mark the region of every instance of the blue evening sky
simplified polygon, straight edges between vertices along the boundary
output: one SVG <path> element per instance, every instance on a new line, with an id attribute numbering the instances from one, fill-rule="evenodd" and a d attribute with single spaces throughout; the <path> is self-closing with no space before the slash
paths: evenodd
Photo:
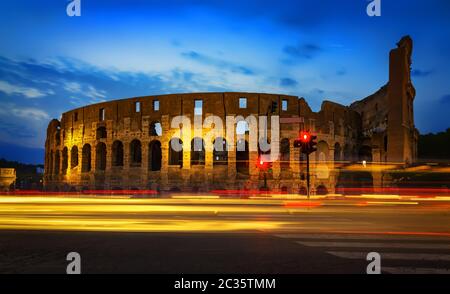
<path id="1" fill-rule="evenodd" d="M 326 99 L 347 105 L 374 92 L 388 81 L 388 53 L 402 36 L 409 34 L 413 39 L 413 81 L 417 91 L 415 106 L 416 124 L 421 133 L 440 131 L 450 127 L 450 0 L 417 1 L 411 0 L 382 0 L 382 17 L 368 17 L 366 13 L 367 0 L 312 0 L 308 1 L 268 0 L 161 0 L 81 0 L 81 17 L 70 17 L 66 15 L 67 0 L 6 0 L 0 3 L 0 146 L 9 146 L 8 151 L 0 147 L 0 157 L 20 158 L 10 146 L 44 148 L 46 126 L 51 118 L 59 118 L 61 113 L 73 108 L 102 101 L 128 97 L 179 92 L 232 91 L 249 91 L 291 94 L 305 97 L 314 110 L 319 110 L 321 102 Z"/>

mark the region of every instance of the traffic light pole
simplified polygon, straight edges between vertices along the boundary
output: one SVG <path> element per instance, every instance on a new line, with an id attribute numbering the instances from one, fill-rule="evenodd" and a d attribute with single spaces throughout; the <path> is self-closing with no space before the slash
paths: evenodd
<path id="1" fill-rule="evenodd" d="M 306 174 L 307 182 L 307 197 L 309 201 L 310 198 L 310 179 L 309 162 L 309 154 L 307 154 L 307 172 L 306 170 L 307 176 Z"/>

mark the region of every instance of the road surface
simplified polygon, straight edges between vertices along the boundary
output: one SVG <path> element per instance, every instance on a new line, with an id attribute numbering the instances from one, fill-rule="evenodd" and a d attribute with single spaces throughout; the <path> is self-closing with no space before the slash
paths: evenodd
<path id="1" fill-rule="evenodd" d="M 381 269 L 383 273 L 429 273 L 450 274 L 450 202 L 446 199 L 418 199 L 411 197 L 394 198 L 387 196 L 357 197 L 346 199 L 321 198 L 310 200 L 299 197 L 285 197 L 245 199 L 225 199 L 206 195 L 198 196 L 187 195 L 168 198 L 131 199 L 126 197 L 57 197 L 0 196 L 0 273 L 65 273 L 67 264 L 66 255 L 74 251 L 80 253 L 83 273 L 263 273 L 271 274 L 286 273 L 348 273 L 365 274 L 368 263 L 366 259 L 368 252 L 378 252 L 381 257 Z"/>

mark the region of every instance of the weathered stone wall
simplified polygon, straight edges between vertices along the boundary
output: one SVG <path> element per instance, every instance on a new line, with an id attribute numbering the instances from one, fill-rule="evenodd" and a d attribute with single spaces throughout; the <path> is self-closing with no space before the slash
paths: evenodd
<path id="1" fill-rule="evenodd" d="M 391 53 L 390 81 L 376 93 L 348 107 L 328 101 L 324 101 L 319 112 L 312 112 L 304 98 L 286 95 L 236 92 L 177 94 L 140 97 L 100 103 L 72 110 L 63 114 L 61 121 L 51 120 L 47 132 L 44 182 L 47 189 L 58 190 L 109 189 L 150 189 L 192 191 L 209 191 L 215 189 L 258 189 L 263 185 L 265 172 L 270 190 L 296 193 L 305 189 L 305 161 L 300 159 L 300 150 L 292 146 L 301 130 L 309 130 L 318 136 L 318 151 L 311 155 L 313 191 L 335 191 L 341 166 L 359 160 L 382 162 L 397 160 L 411 162 L 415 157 L 414 125 L 412 113 L 412 100 L 414 96 L 406 62 L 411 50 L 403 41 L 399 53 Z M 250 115 L 257 117 L 268 116 L 269 126 L 268 135 L 270 139 L 270 119 L 275 115 L 280 117 L 280 142 L 270 142 L 284 150 L 279 159 L 273 162 L 269 172 L 260 171 L 257 166 L 259 151 L 250 151 L 246 154 L 236 151 L 237 137 L 235 132 L 234 138 L 227 137 L 226 116 L 241 116 L 245 118 Z M 202 120 L 213 115 L 221 118 L 228 151 L 220 156 L 208 150 L 215 138 L 205 141 L 204 159 L 198 160 L 198 152 L 191 152 L 191 142 L 195 136 L 203 138 L 210 128 L 204 128 L 200 134 L 195 134 L 192 126 L 191 134 L 185 131 L 180 137 L 183 141 L 183 151 L 180 159 L 170 150 L 170 139 L 181 130 L 178 125 L 171 126 L 172 118 L 181 115 L 188 117 L 193 125 L 195 100 L 202 100 Z M 247 104 L 245 108 L 239 108 L 239 98 L 246 98 Z M 403 69 L 399 71 L 391 64 L 399 62 Z M 163 134 L 159 134 L 154 126 L 159 124 Z M 283 100 L 287 101 L 287 109 L 282 110 Z M 154 106 L 156 100 L 159 105 L 158 111 Z M 214 158 L 228 158 L 223 162 Z M 236 129 L 236 123 L 227 127 Z M 250 139 L 246 133 L 245 139 L 248 143 Z M 395 140 L 402 140 L 398 147 Z M 276 102 L 277 109 L 271 108 Z M 135 107 L 139 102 L 139 112 Z"/>
<path id="2" fill-rule="evenodd" d="M 11 186 L 16 180 L 16 172 L 14 168 L 0 168 L 0 191 L 9 191 Z"/>

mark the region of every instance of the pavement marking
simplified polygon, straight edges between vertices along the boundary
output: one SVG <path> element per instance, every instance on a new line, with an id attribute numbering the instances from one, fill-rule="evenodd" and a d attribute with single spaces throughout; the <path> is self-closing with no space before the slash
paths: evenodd
<path id="1" fill-rule="evenodd" d="M 350 234 L 331 234 L 309 233 L 290 233 L 286 234 L 279 234 L 273 235 L 280 238 L 295 239 L 319 239 L 334 240 L 338 239 L 349 240 L 412 240 L 410 239 L 419 240 L 447 241 L 450 242 L 450 239 L 446 239 L 441 237 L 436 237 L 432 236 L 428 237 L 420 236 L 413 236 L 391 235 L 380 235 L 372 234 L 368 235 L 360 234 L 362 235 Z"/>
<path id="2" fill-rule="evenodd" d="M 306 246 L 313 247 L 348 247 L 371 248 L 391 248 L 414 249 L 441 249 L 450 250 L 450 244 L 413 243 L 375 243 L 353 242 L 337 242 L 315 241 L 296 241 L 296 243 Z"/>
<path id="3" fill-rule="evenodd" d="M 382 271 L 393 274 L 450 274 L 450 269 L 430 268 L 423 268 L 403 267 L 381 267 L 381 271 Z"/>
<path id="4" fill-rule="evenodd" d="M 417 253 L 387 253 L 381 252 L 380 254 L 382 261 L 383 259 L 392 260 L 404 260 L 425 261 L 450 261 L 450 255 L 446 254 L 439 254 Z M 338 257 L 350 259 L 360 259 L 364 260 L 367 256 L 367 252 L 357 252 L 335 251 L 327 251 L 327 253 Z"/>

